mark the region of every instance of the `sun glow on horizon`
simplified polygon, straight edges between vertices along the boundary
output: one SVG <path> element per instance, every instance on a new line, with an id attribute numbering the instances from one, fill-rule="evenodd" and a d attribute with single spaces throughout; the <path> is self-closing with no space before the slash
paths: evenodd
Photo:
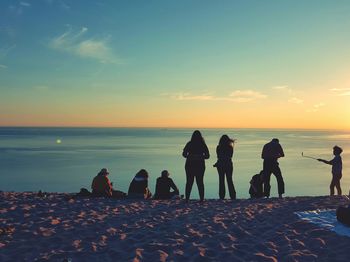
<path id="1" fill-rule="evenodd" d="M 279 3 L 272 1 L 225 1 L 219 5 L 212 1 L 202 0 L 200 7 L 194 1 L 176 2 L 153 1 L 136 5 L 122 1 L 72 1 L 65 6 L 54 0 L 23 4 L 6 1 L 0 1 L 1 18 L 6 19 L 6 23 L 0 29 L 0 126 L 70 126 L 117 127 L 258 128 L 350 129 L 350 81 L 349 77 L 350 57 L 348 50 L 350 35 L 344 34 L 350 26 L 350 2 L 334 2 L 319 0 L 317 6 L 313 3 L 296 3 L 290 0 Z"/>

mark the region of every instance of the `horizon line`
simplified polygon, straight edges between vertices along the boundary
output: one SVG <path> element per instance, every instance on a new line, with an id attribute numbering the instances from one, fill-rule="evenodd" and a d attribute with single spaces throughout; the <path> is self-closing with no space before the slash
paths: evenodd
<path id="1" fill-rule="evenodd" d="M 330 131 L 350 131 L 350 129 L 342 128 L 319 128 L 287 127 L 197 127 L 187 127 L 189 126 L 184 127 L 180 126 L 176 127 L 158 126 L 82 126 L 59 126 L 55 125 L 51 126 L 39 125 L 35 126 L 27 125 L 0 125 L 0 128 L 78 128 L 109 128 L 132 129 L 130 128 L 139 129 L 249 129 L 278 130 L 295 130 Z"/>

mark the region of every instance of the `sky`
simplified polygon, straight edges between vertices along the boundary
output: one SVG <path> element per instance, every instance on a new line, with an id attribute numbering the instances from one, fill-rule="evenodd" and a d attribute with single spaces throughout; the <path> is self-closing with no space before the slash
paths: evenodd
<path id="1" fill-rule="evenodd" d="M 312 0 L 306 1 L 284 0 L 241 0 L 171 0 L 146 1 L 88 0 L 0 0 L 0 126 L 69 126 L 124 127 L 257 128 L 350 129 L 350 15 L 350 0 Z"/>

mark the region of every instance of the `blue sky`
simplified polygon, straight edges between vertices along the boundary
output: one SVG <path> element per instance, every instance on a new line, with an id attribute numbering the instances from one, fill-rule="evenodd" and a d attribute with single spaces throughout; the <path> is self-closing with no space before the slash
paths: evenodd
<path id="1" fill-rule="evenodd" d="M 350 1 L 147 1 L 98 1 L 38 0 L 34 1 L 1 0 L 0 8 L 0 125 L 167 126 L 248 127 L 349 128 L 349 110 L 345 106 L 349 101 L 350 33 Z M 227 120 L 231 115 L 237 116 L 235 121 Z"/>

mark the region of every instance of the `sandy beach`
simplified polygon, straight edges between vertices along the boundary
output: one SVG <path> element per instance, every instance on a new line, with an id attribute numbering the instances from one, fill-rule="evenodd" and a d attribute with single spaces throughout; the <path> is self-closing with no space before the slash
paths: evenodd
<path id="1" fill-rule="evenodd" d="M 0 261 L 66 261 L 119 261 L 350 261 L 350 238 L 339 235 L 329 230 L 299 219 L 294 212 L 321 209 L 333 209 L 341 204 L 348 204 L 346 197 L 287 197 L 283 199 L 267 199 L 253 200 L 247 199 L 232 201 L 208 200 L 201 204 L 195 200 L 186 205 L 183 200 L 165 201 L 146 201 L 78 198 L 69 200 L 66 194 L 52 193 L 45 197 L 38 197 L 36 193 L 1 192 L 0 221 Z"/>

